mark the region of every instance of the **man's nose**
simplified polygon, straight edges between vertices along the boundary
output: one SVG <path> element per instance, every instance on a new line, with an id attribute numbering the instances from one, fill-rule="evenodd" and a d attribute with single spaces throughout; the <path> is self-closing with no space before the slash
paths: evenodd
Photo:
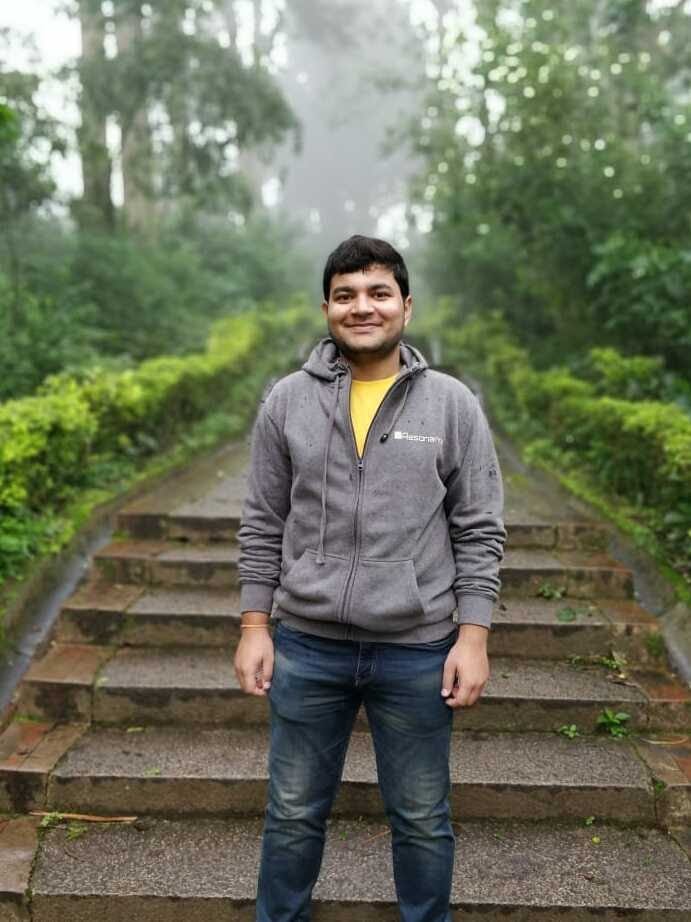
<path id="1" fill-rule="evenodd" d="M 369 296 L 365 291 L 357 295 L 352 309 L 355 314 L 370 314 L 373 310 L 373 306 L 370 301 Z"/>

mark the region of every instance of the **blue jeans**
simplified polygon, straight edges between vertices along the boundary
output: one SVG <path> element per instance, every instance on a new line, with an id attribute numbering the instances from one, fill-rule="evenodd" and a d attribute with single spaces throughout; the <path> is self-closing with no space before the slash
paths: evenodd
<path id="1" fill-rule="evenodd" d="M 326 824 L 340 781 L 347 747 L 360 702 L 364 702 L 375 750 L 379 784 L 391 828 L 394 880 L 402 922 L 452 922 L 449 907 L 455 844 L 449 809 L 450 776 L 449 754 L 453 712 L 440 694 L 444 661 L 457 636 L 457 629 L 441 641 L 415 645 L 322 639 L 279 624 L 274 635 L 275 665 L 270 693 L 271 720 L 268 794 L 257 893 L 257 922 L 309 922 L 312 891 L 321 867 Z"/>

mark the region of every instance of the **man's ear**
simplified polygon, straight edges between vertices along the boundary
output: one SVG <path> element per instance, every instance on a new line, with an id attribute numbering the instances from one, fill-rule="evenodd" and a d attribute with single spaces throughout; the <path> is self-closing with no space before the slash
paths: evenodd
<path id="1" fill-rule="evenodd" d="M 404 326 L 406 326 L 410 320 L 412 316 L 412 310 L 413 300 L 412 295 L 408 295 L 404 302 Z"/>
<path id="2" fill-rule="evenodd" d="M 324 301 L 322 301 L 321 306 L 322 312 L 323 312 L 325 316 L 328 316 L 328 302 Z"/>

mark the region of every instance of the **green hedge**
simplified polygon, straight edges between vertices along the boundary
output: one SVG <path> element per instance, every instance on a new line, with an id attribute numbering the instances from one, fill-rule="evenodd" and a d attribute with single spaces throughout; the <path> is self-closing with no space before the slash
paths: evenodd
<path id="1" fill-rule="evenodd" d="M 282 310 L 265 301 L 249 311 L 217 321 L 210 332 L 205 352 L 182 357 L 166 356 L 147 360 L 136 368 L 116 372 L 97 367 L 47 377 L 35 395 L 0 404 L 0 580 L 21 574 L 27 561 L 46 549 L 56 550 L 55 533 L 66 533 L 56 518 L 61 508 L 84 493 L 130 473 L 148 459 L 179 444 L 193 426 L 215 413 L 226 420 L 214 423 L 219 432 L 228 431 L 225 421 L 232 415 L 235 435 L 249 424 L 266 379 L 296 363 L 297 346 L 317 335 L 321 314 L 298 297 Z"/>
<path id="2" fill-rule="evenodd" d="M 554 468 L 587 476 L 595 488 L 652 530 L 665 549 L 669 562 L 689 580 L 691 561 L 691 418 L 681 405 L 651 399 L 639 400 L 623 399 L 622 393 L 652 394 L 665 387 L 664 373 L 655 358 L 622 356 L 613 349 L 592 348 L 582 366 L 588 379 L 575 376 L 566 366 L 537 372 L 531 365 L 527 351 L 512 341 L 508 326 L 499 310 L 483 315 L 472 314 L 460 325 L 452 320 L 457 310 L 450 300 L 444 299 L 425 319 L 425 336 L 435 336 L 442 345 L 443 364 L 483 381 L 494 416 L 501 427 L 521 443 L 528 459 L 549 462 Z"/>

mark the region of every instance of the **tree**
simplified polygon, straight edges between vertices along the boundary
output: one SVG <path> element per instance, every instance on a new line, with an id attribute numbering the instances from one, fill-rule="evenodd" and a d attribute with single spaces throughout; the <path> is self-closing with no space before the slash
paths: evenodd
<path id="1" fill-rule="evenodd" d="M 143 229 L 154 224 L 156 214 L 239 211 L 246 214 L 252 206 L 251 191 L 236 166 L 240 152 L 265 144 L 276 144 L 291 132 L 298 134 L 299 126 L 270 74 L 259 37 L 253 62 L 247 65 L 224 26 L 234 22 L 234 5 L 225 0 L 157 0 L 146 5 L 139 0 L 114 0 L 105 8 L 96 0 L 79 0 L 77 9 L 82 28 L 83 52 L 76 70 L 80 78 L 82 123 L 79 136 L 84 176 L 84 207 L 76 211 L 83 227 L 94 214 L 105 227 L 111 222 L 110 160 L 105 144 L 105 128 L 108 117 L 116 118 L 120 131 L 120 158 L 123 174 L 125 223 Z M 109 36 L 112 53 L 106 54 L 106 41 Z"/>
<path id="2" fill-rule="evenodd" d="M 678 363 L 679 299 L 657 301 L 655 336 L 640 321 L 643 311 L 626 315 L 626 297 L 620 287 L 616 302 L 599 296 L 595 286 L 612 278 L 614 253 L 626 254 L 630 292 L 634 290 L 636 265 L 631 246 L 605 246 L 612 239 L 638 242 L 647 255 L 653 246 L 680 251 L 691 249 L 691 176 L 689 162 L 691 111 L 688 101 L 689 50 L 672 59 L 667 45 L 673 40 L 677 48 L 691 46 L 691 17 L 679 5 L 654 12 L 632 0 L 576 0 L 557 11 L 548 0 L 494 1 L 477 5 L 477 25 L 482 29 L 473 64 L 473 47 L 458 22 L 448 22 L 424 118 L 414 128 L 415 148 L 427 162 L 412 188 L 412 201 L 433 211 L 431 246 L 437 291 L 460 292 L 467 307 L 500 307 L 523 340 L 546 362 L 565 347 L 576 352 L 599 338 L 619 344 L 626 328 L 626 344 L 661 351 L 673 365 Z M 600 259 L 608 259 L 608 272 L 595 272 Z M 627 272 L 616 270 L 618 287 Z"/>
<path id="3" fill-rule="evenodd" d="M 3 68 L 1 63 L 6 55 L 0 53 L 0 124 L 0 243 L 4 251 L 0 264 L 4 263 L 8 270 L 14 295 L 12 302 L 16 308 L 21 279 L 21 254 L 19 250 L 18 232 L 21 222 L 54 193 L 54 183 L 50 174 L 51 159 L 57 153 L 65 153 L 65 141 L 56 122 L 46 115 L 35 100 L 40 81 L 34 74 Z M 7 48 L 10 42 L 10 32 L 3 29 L 0 33 L 0 49 Z"/>

